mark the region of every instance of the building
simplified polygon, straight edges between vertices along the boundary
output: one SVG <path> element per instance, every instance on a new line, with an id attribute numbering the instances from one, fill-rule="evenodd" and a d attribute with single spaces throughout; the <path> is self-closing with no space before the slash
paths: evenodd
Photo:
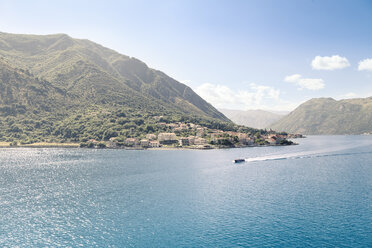
<path id="1" fill-rule="evenodd" d="M 145 139 L 141 139 L 140 142 L 140 146 L 144 147 L 148 147 L 149 145 L 149 140 Z"/>
<path id="2" fill-rule="evenodd" d="M 204 134 L 205 133 L 204 128 L 199 127 L 199 128 L 196 129 L 196 136 L 198 137 L 202 137 Z"/>
<path id="3" fill-rule="evenodd" d="M 175 133 L 160 133 L 158 136 L 158 140 L 160 144 L 169 145 L 175 144 L 178 143 L 177 137 Z"/>
<path id="4" fill-rule="evenodd" d="M 179 145 L 182 146 L 189 146 L 190 144 L 189 139 L 187 138 L 183 137 L 179 139 Z"/>
<path id="5" fill-rule="evenodd" d="M 203 145 L 207 144 L 207 143 L 206 139 L 198 137 L 196 139 L 195 137 L 194 144 L 195 145 Z"/>
<path id="6" fill-rule="evenodd" d="M 187 124 L 183 123 L 182 122 L 179 126 L 179 127 L 181 130 L 185 130 L 189 128 Z"/>
<path id="7" fill-rule="evenodd" d="M 125 145 L 128 146 L 135 146 L 139 144 L 139 143 L 138 139 L 134 138 L 127 138 L 125 141 Z"/>
<path id="8" fill-rule="evenodd" d="M 213 132 L 215 133 L 211 133 L 210 136 L 212 141 L 215 141 L 219 138 L 225 136 L 223 135 L 227 135 L 222 132 Z"/>
<path id="9" fill-rule="evenodd" d="M 156 148 L 156 147 L 160 147 L 160 143 L 157 141 L 150 141 L 149 143 L 149 147 Z"/>
<path id="10" fill-rule="evenodd" d="M 194 142 L 196 137 L 194 136 L 189 136 L 188 138 L 189 142 L 189 145 L 194 145 Z"/>
<path id="11" fill-rule="evenodd" d="M 154 134 L 147 134 L 146 136 L 146 140 L 147 139 L 150 141 L 158 139 L 156 138 L 158 137 Z"/>

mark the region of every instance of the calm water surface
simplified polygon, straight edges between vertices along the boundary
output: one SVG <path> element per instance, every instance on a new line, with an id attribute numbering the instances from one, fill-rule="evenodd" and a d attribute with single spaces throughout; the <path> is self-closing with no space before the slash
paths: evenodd
<path id="1" fill-rule="evenodd" d="M 372 247 L 372 136 L 313 136 L 306 139 L 297 140 L 300 146 L 250 148 L 202 151 L 143 151 L 64 149 L 0 149 L 0 247 L 48 247 L 52 246 L 87 247 Z M 232 163 L 233 158 L 248 158 L 252 161 L 237 165 Z"/>

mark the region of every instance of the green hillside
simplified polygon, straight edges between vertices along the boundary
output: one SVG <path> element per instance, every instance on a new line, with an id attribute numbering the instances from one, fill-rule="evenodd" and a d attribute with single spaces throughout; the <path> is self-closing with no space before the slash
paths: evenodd
<path id="1" fill-rule="evenodd" d="M 372 97 L 367 98 L 349 99 L 337 101 L 331 98 L 324 98 L 312 99 L 306 102 L 301 105 L 288 115 L 284 117 L 277 122 L 270 126 L 274 130 L 291 132 L 291 133 L 314 134 L 355 134 L 372 133 Z"/>
<path id="2" fill-rule="evenodd" d="M 160 118 L 165 122 L 190 120 L 213 127 L 217 126 L 231 129 L 233 125 L 230 120 L 196 94 L 192 89 L 161 72 L 147 67 L 145 63 L 118 53 L 88 40 L 74 39 L 64 34 L 50 35 L 25 35 L 0 33 L 0 139 L 4 141 L 21 140 L 25 142 L 33 142 L 45 140 L 58 140 L 81 141 L 92 138 L 100 140 L 116 135 L 132 135 L 154 129 L 156 122 Z"/>

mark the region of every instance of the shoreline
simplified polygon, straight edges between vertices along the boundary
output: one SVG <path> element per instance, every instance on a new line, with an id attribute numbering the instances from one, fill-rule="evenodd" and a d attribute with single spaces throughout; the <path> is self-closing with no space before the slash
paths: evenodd
<path id="1" fill-rule="evenodd" d="M 112 150 L 147 150 L 151 151 L 174 150 L 208 150 L 229 149 L 255 147 L 261 147 L 278 146 L 282 147 L 283 146 L 300 145 L 297 143 L 293 142 L 293 144 L 287 145 L 279 145 L 281 144 L 274 145 L 270 144 L 264 145 L 251 145 L 247 146 L 227 147 L 150 147 L 146 148 L 142 147 L 134 148 L 129 147 L 117 148 L 112 147 L 96 148 L 92 148 L 80 147 L 80 143 L 56 144 L 47 144 L 43 145 L 39 144 L 17 145 L 18 146 L 4 145 L 0 145 L 0 149 L 7 148 L 64 148 L 83 149 L 92 150 L 90 149 L 99 150 L 103 149 Z"/>
<path id="2" fill-rule="evenodd" d="M 14 146 L 11 145 L 11 142 L 0 142 L 0 148 L 80 148 L 80 144 L 78 143 L 45 143 L 47 142 L 28 144 L 22 144 Z"/>

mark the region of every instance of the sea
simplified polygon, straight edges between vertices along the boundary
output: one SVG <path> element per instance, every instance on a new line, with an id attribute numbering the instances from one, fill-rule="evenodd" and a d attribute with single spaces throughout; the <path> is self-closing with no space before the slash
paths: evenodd
<path id="1" fill-rule="evenodd" d="M 372 247 L 372 136 L 308 136 L 307 138 L 293 140 L 300 145 L 256 147 L 210 150 L 128 150 L 49 148 L 0 148 L 0 247 Z M 232 160 L 243 157 L 246 162 L 235 164 Z"/>

